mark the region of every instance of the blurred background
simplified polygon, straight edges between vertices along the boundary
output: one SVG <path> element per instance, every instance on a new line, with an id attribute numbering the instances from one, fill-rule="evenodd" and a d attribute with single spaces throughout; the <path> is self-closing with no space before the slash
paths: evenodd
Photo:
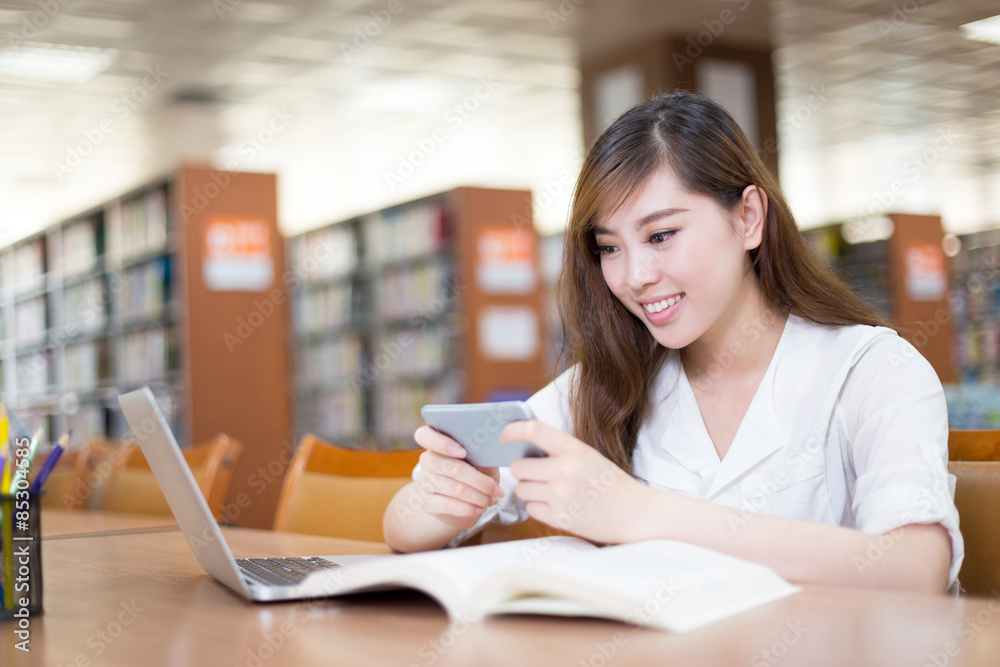
<path id="1" fill-rule="evenodd" d="M 247 441 L 252 466 L 309 432 L 353 447 L 406 448 L 424 402 L 495 400 L 528 396 L 553 375 L 561 337 L 551 293 L 573 184 L 589 143 L 624 109 L 660 91 L 686 87 L 709 94 L 732 112 L 779 180 L 809 240 L 928 357 L 947 387 L 953 428 L 1000 427 L 1000 7 L 994 0 L 291 0 L 37 0 L 0 3 L 0 388 L 27 428 L 43 422 L 53 434 L 74 427 L 74 439 L 128 436 L 115 400 L 120 390 L 152 385 L 185 443 L 225 431 Z"/>

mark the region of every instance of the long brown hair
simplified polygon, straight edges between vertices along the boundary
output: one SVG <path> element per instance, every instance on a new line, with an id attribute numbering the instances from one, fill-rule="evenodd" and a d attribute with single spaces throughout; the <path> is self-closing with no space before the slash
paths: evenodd
<path id="1" fill-rule="evenodd" d="M 668 351 L 657 343 L 644 324 L 621 304 L 604 282 L 593 231 L 600 218 L 616 211 L 654 171 L 667 166 L 687 191 L 707 196 L 728 212 L 741 205 L 744 188 L 755 184 L 768 200 L 761 246 L 748 252 L 766 303 L 778 314 L 795 314 L 818 324 L 835 326 L 859 324 L 889 326 L 856 295 L 850 286 L 815 253 L 800 232 L 777 183 L 732 117 L 719 104 L 692 92 L 671 92 L 654 98 L 627 111 L 604 131 L 589 151 L 576 184 L 559 280 L 560 312 L 566 337 L 564 353 L 568 365 L 577 367 L 570 396 L 574 434 L 628 472 L 638 432 L 647 414 L 649 389 Z"/>

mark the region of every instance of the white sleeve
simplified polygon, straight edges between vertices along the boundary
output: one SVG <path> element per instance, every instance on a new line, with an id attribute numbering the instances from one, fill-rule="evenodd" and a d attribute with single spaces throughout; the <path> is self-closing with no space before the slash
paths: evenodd
<path id="1" fill-rule="evenodd" d="M 573 368 L 562 374 L 526 401 L 532 413 L 537 419 L 562 431 L 568 433 L 572 431 L 569 403 L 569 390 L 573 376 Z M 514 491 L 517 481 L 511 474 L 508 467 L 500 467 L 499 471 L 500 479 L 499 483 L 505 494 L 496 504 L 484 511 L 475 525 L 462 531 L 445 546 L 451 547 L 456 546 L 471 536 L 479 532 L 487 524 L 495 520 L 501 524 L 510 525 L 525 521 L 528 517 L 524 502 L 516 497 Z M 417 479 L 420 468 L 419 462 L 413 472 L 413 480 Z"/>
<path id="2" fill-rule="evenodd" d="M 856 527 L 866 533 L 883 534 L 907 524 L 941 524 L 951 537 L 952 555 L 949 584 L 955 583 L 964 555 L 964 545 L 954 501 L 955 477 L 948 472 L 948 431 L 947 408 L 941 383 L 930 363 L 909 343 L 897 336 L 879 336 L 865 349 L 847 377 L 841 397 L 845 426 L 850 437 L 849 458 L 856 476 L 852 507 Z"/>

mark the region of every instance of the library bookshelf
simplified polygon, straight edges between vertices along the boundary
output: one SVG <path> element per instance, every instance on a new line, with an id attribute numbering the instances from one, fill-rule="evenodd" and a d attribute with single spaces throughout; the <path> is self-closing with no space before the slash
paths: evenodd
<path id="1" fill-rule="evenodd" d="M 971 233 L 953 239 L 954 253 L 951 258 L 952 292 L 952 311 L 955 333 L 953 356 L 959 381 L 965 383 L 1000 384 L 1000 229 L 990 229 Z"/>
<path id="2" fill-rule="evenodd" d="M 877 218 L 863 219 L 806 230 L 805 235 L 815 249 L 838 269 L 869 304 L 895 327 L 929 361 L 943 383 L 953 382 L 954 377 L 952 353 L 953 322 L 950 310 L 950 276 L 943 246 L 944 236 L 940 216 L 891 213 Z"/>
<path id="3" fill-rule="evenodd" d="M 247 526 L 269 527 L 281 480 L 266 484 L 260 471 L 284 465 L 283 450 L 290 449 L 291 405 L 288 382 L 287 291 L 283 240 L 276 226 L 276 186 L 273 174 L 237 173 L 187 166 L 0 250 L 0 374 L 3 400 L 14 409 L 29 429 L 44 424 L 49 435 L 72 429 L 74 444 L 93 436 L 117 440 L 132 436 L 117 404 L 117 395 L 147 385 L 152 388 L 182 446 L 226 432 L 246 445 L 234 478 L 231 498 L 243 493 L 253 500 L 232 521 Z"/>
<path id="4" fill-rule="evenodd" d="M 527 398 L 551 377 L 544 340 L 548 319 L 542 315 L 544 286 L 538 268 L 538 238 L 531 221 L 531 194 L 527 191 L 463 187 L 309 231 L 288 239 L 289 263 L 299 282 L 293 292 L 295 427 L 297 435 L 309 432 L 341 445 L 375 449 L 413 448 L 413 432 L 421 423 L 419 408 L 426 403 L 478 402 Z"/>

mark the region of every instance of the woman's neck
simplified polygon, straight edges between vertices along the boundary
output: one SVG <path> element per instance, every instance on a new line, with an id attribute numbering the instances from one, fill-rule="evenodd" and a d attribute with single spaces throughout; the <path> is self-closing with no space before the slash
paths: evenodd
<path id="1" fill-rule="evenodd" d="M 748 287 L 737 301 L 736 308 L 725 314 L 707 331 L 694 342 L 679 351 L 686 374 L 691 381 L 707 377 L 716 379 L 720 377 L 735 378 L 755 374 L 769 365 L 784 328 L 787 317 L 774 312 L 765 302 L 756 279 L 751 277 Z"/>

